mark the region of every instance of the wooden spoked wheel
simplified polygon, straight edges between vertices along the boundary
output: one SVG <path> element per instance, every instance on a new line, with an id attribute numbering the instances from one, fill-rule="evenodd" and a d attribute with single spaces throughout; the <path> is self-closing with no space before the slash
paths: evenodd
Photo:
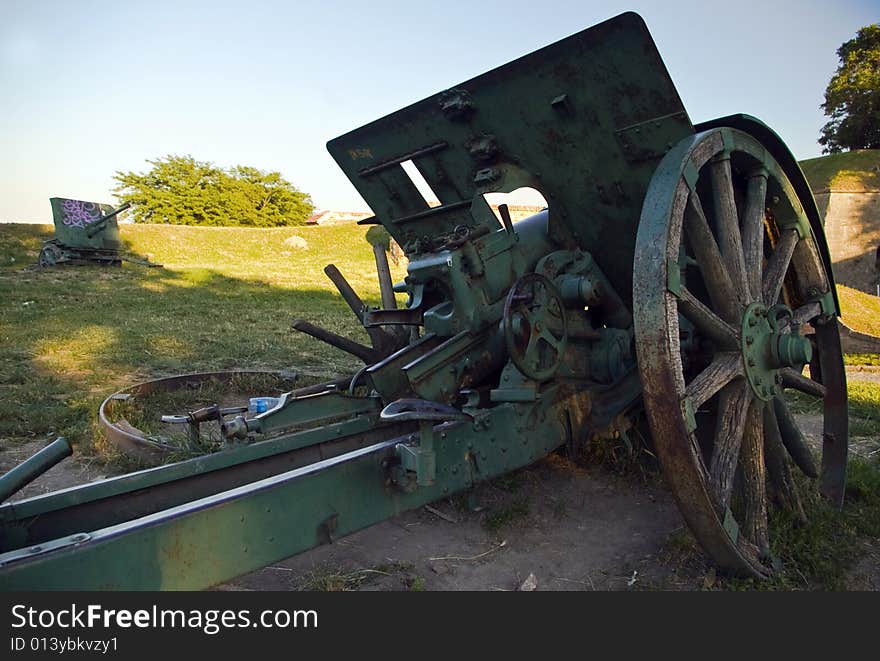
<path id="1" fill-rule="evenodd" d="M 635 340 L 647 416 L 663 471 L 687 523 L 705 550 L 720 567 L 738 574 L 767 578 L 774 570 L 767 507 L 785 507 L 803 519 L 803 510 L 791 466 L 818 480 L 824 496 L 841 505 L 845 485 L 848 436 L 845 377 L 832 287 L 804 209 L 812 200 L 800 200 L 782 168 L 760 143 L 744 132 L 719 127 L 685 139 L 666 154 L 652 178 L 642 210 L 635 254 L 633 296 Z M 821 437 L 804 433 L 785 396 L 788 388 L 818 399 L 823 416 Z M 813 459 L 821 451 L 820 465 Z"/>

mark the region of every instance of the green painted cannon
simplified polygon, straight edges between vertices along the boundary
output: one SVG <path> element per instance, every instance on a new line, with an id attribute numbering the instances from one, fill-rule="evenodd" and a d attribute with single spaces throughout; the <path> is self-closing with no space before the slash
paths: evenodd
<path id="1" fill-rule="evenodd" d="M 52 239 L 45 241 L 38 258 L 39 267 L 52 267 L 62 263 L 75 264 L 87 264 L 91 263 L 118 266 L 124 261 L 150 266 L 160 266 L 125 254 L 117 223 L 117 216 L 131 206 L 129 202 L 115 209 L 105 204 L 56 197 L 50 198 L 56 235 Z"/>
<path id="2" fill-rule="evenodd" d="M 302 320 L 293 326 L 364 360 L 364 368 L 344 380 L 290 391 L 269 412 L 223 418 L 228 447 L 220 452 L 0 507 L 0 584 L 7 588 L 190 588 L 210 586 L 533 462 L 558 448 L 645 430 L 685 519 L 708 554 L 722 570 L 762 578 L 776 571 L 767 508 L 780 507 L 804 515 L 793 471 L 802 471 L 837 506 L 843 502 L 848 438 L 845 377 L 838 334 L 835 288 L 819 215 L 798 164 L 776 134 L 752 116 L 735 115 L 694 125 L 688 116 L 642 19 L 629 12 L 387 116 L 328 143 L 329 151 L 376 215 L 367 223 L 382 224 L 410 260 L 405 281 L 392 286 L 378 250 L 383 308 L 368 309 L 333 265 L 325 269 L 370 337 L 369 347 Z M 515 224 L 503 205 L 496 217 L 484 195 L 534 188 L 548 201 L 546 210 Z M 816 439 L 805 433 L 785 398 L 789 390 L 822 400 L 823 426 Z M 414 184 L 413 166 L 428 184 L 436 201 Z M 394 293 L 408 295 L 400 308 Z"/>
<path id="3" fill-rule="evenodd" d="M 40 267 L 50 267 L 62 263 L 97 263 L 109 265 L 120 265 L 122 245 L 116 220 L 117 215 L 128 208 L 129 203 L 114 210 L 110 205 L 56 197 L 50 199 L 55 229 L 55 238 L 45 242 L 38 259 Z"/>

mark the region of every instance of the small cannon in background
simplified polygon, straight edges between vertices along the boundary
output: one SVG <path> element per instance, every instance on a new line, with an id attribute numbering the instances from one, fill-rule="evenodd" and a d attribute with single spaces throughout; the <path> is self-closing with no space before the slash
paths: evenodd
<path id="1" fill-rule="evenodd" d="M 528 464 L 557 448 L 639 431 L 649 436 L 685 520 L 712 560 L 725 571 L 762 578 L 776 571 L 767 509 L 775 505 L 803 515 L 792 466 L 811 477 L 831 503 L 843 504 L 848 437 L 845 375 L 838 333 L 836 292 L 820 218 L 803 173 L 779 137 L 757 119 L 739 114 L 693 125 L 641 18 L 628 12 L 330 141 L 329 151 L 387 230 L 409 257 L 408 275 L 390 291 L 383 273 L 383 309 L 368 309 L 333 265 L 325 269 L 369 335 L 372 346 L 358 344 L 312 324 L 297 322 L 295 327 L 362 358 L 366 366 L 345 380 L 291 391 L 264 414 L 226 418 L 221 428 L 230 445 L 216 453 L 0 507 L 0 584 L 9 589 L 190 588 L 210 586 Z M 819 464 L 784 395 L 788 388 L 822 400 L 823 425 Z M 497 219 L 483 195 L 523 188 L 540 190 L 548 209 L 516 224 L 502 206 Z M 403 166 L 415 166 L 440 202 L 430 205 Z M 408 294 L 406 307 L 397 308 L 393 292 Z"/>
<path id="2" fill-rule="evenodd" d="M 131 207 L 130 203 L 126 203 L 115 209 L 105 204 L 56 197 L 50 199 L 55 229 L 55 238 L 45 241 L 38 258 L 39 267 L 52 267 L 62 263 L 77 264 L 93 263 L 118 266 L 124 261 L 150 266 L 162 266 L 147 261 L 130 257 L 124 253 L 117 223 L 117 215 Z"/>

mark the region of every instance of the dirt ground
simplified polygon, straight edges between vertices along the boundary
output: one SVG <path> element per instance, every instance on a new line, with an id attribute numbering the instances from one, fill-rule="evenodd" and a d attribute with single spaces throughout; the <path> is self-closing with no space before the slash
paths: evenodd
<path id="1" fill-rule="evenodd" d="M 860 365 L 847 367 L 847 377 L 849 381 L 864 381 L 876 383 L 880 383 L 880 366 L 864 366 Z"/>
<path id="2" fill-rule="evenodd" d="M 657 556 L 672 535 L 685 526 L 668 491 L 661 483 L 616 475 L 600 467 L 582 469 L 558 456 L 552 456 L 509 477 L 475 489 L 471 497 L 451 499 L 408 513 L 228 583 L 222 589 L 249 589 L 354 588 L 376 590 L 518 590 L 529 578 L 538 590 L 615 590 L 655 584 L 674 578 L 657 561 Z"/>
<path id="3" fill-rule="evenodd" d="M 670 585 L 670 581 L 680 582 L 656 558 L 672 535 L 684 533 L 684 523 L 668 491 L 659 479 L 618 475 L 601 466 L 582 468 L 556 454 L 518 472 L 474 489 L 470 494 L 434 503 L 250 574 L 218 587 L 224 590 L 357 589 L 374 590 L 518 590 L 532 573 L 539 590 L 607 590 Z M 16 494 L 15 500 L 105 477 L 94 464 L 68 458 Z M 0 453 L 0 473 L 44 447 L 49 438 L 18 443 Z"/>
<path id="4" fill-rule="evenodd" d="M 694 543 L 666 486 L 660 477 L 617 473 L 605 466 L 575 464 L 560 456 L 553 455 L 521 471 L 474 489 L 471 494 L 440 501 L 229 582 L 216 589 L 229 590 L 351 589 L 370 590 L 635 590 L 639 589 L 696 590 L 713 586 L 715 571 L 691 552 Z M 98 464 L 69 458 L 17 494 L 15 498 L 27 497 L 105 477 Z M 866 542 L 863 559 L 851 570 L 849 584 L 855 590 L 880 590 L 880 543 Z M 5 471 L 48 443 L 52 438 L 0 443 L 0 472 Z M 802 425 L 808 436 L 821 433 L 810 416 L 803 416 Z"/>

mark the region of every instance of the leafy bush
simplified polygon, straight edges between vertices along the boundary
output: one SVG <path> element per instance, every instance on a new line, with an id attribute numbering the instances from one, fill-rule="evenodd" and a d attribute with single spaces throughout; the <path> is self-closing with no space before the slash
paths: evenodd
<path id="1" fill-rule="evenodd" d="M 226 170 L 208 162 L 199 161 L 190 156 L 169 156 L 149 161 L 152 167 L 148 172 L 142 173 L 117 171 L 114 178 L 120 184 L 113 190 L 122 202 L 131 202 L 134 222 L 141 222 L 191 225 L 272 227 L 304 224 L 315 210 L 309 195 L 302 192 L 276 172 L 266 172 L 253 167 L 238 165 Z"/>

